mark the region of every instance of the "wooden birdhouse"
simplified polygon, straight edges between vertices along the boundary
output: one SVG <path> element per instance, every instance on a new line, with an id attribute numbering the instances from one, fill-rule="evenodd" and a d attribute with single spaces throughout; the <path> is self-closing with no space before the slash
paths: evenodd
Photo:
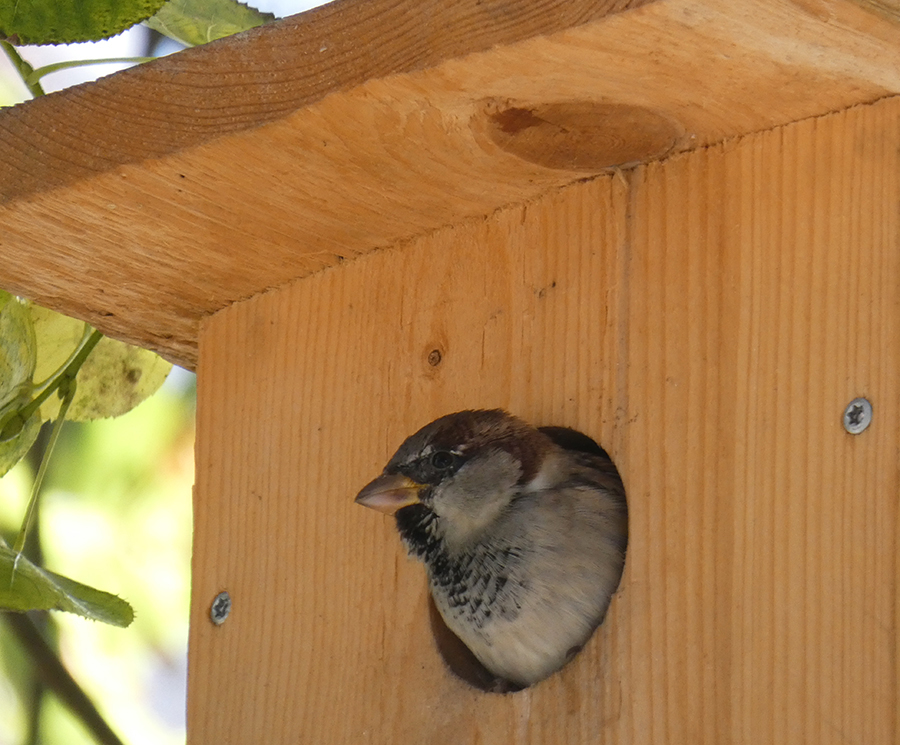
<path id="1" fill-rule="evenodd" d="M 0 286 L 87 321 L 113 336 L 148 347 L 199 373 L 188 719 L 188 743 L 498 743 L 896 743 L 898 737 L 900 382 L 900 7 L 897 0 L 341 0 L 334 4 L 0 113 Z M 607 618 L 580 656 L 552 678 L 518 694 L 476 691 L 449 671 L 434 644 L 422 567 L 406 557 L 391 521 L 352 504 L 404 437 L 440 414 L 471 407 L 503 407 L 534 423 L 573 426 L 598 440 L 616 460 L 628 490 L 631 530 L 625 574 Z M 851 435 L 858 412 L 844 410 L 859 397 L 873 406 L 869 428 Z M 213 625 L 209 606 L 222 590 L 234 603 L 225 624 Z"/>

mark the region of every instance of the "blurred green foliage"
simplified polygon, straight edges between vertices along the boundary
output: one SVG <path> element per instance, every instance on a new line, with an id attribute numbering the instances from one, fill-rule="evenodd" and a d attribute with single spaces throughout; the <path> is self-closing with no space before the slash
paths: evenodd
<path id="1" fill-rule="evenodd" d="M 47 568 L 76 576 L 88 584 L 96 583 L 126 598 L 136 608 L 136 620 L 127 631 L 65 614 L 51 614 L 58 629 L 60 655 L 115 730 L 131 745 L 183 743 L 184 709 L 190 562 L 194 387 L 193 376 L 177 369 L 168 384 L 131 412 L 117 419 L 65 424 L 44 484 L 38 531 Z M 0 624 L 0 744 L 23 743 L 29 715 L 31 679 L 26 660 L 4 626 Z M 8 538 L 16 533 L 35 470 L 29 461 L 23 461 L 0 481 L 0 531 Z M 80 724 L 49 695 L 42 718 L 40 742 L 46 745 L 80 745 L 94 742 Z"/>

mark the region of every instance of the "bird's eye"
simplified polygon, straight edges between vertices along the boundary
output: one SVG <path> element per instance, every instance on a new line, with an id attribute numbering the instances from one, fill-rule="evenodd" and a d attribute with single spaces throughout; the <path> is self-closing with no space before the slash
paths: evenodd
<path id="1" fill-rule="evenodd" d="M 431 465 L 438 470 L 446 470 L 453 466 L 455 462 L 455 458 L 452 453 L 445 451 L 435 451 L 431 457 Z"/>

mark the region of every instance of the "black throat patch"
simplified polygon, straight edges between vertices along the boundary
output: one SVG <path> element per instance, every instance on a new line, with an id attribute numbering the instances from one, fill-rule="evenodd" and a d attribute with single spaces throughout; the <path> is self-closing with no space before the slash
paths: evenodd
<path id="1" fill-rule="evenodd" d="M 449 553 L 440 535 L 437 516 L 425 505 L 417 504 L 400 509 L 395 516 L 398 529 L 411 554 L 422 561 L 427 567 L 433 591 L 454 614 L 464 617 L 468 624 L 480 629 L 495 615 L 511 620 L 519 614 L 518 591 L 524 589 L 519 583 L 509 581 L 511 571 L 521 558 L 521 552 L 511 547 L 491 550 L 479 545 L 455 557 Z"/>

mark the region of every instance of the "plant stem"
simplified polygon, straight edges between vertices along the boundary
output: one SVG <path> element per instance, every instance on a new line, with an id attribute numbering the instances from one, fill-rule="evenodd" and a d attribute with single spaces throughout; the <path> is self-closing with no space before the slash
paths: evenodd
<path id="1" fill-rule="evenodd" d="M 53 63 L 30 71 L 24 79 L 27 86 L 35 85 L 39 85 L 38 81 L 47 74 L 66 69 L 99 64 L 122 63 L 130 63 L 141 64 L 156 59 L 153 57 L 117 57 L 113 58 L 80 60 L 72 60 Z"/>
<path id="2" fill-rule="evenodd" d="M 33 386 L 33 393 L 38 396 L 59 377 L 80 352 L 91 336 L 93 329 L 88 323 L 85 323 L 81 339 L 65 361 L 50 375 L 43 381 Z"/>
<path id="3" fill-rule="evenodd" d="M 63 394 L 62 402 L 37 474 L 33 484 L 29 503 L 13 548 L 17 555 L 16 562 L 21 555 L 35 511 L 41 486 L 52 452 L 57 440 L 68 409 L 74 398 L 76 390 L 76 377 L 85 360 L 103 336 L 99 331 L 93 330 L 81 343 L 80 347 L 67 364 L 47 386 L 43 392 L 17 413 L 23 423 L 27 420 L 53 391 L 58 390 Z"/>
<path id="4" fill-rule="evenodd" d="M 43 88 L 37 80 L 29 82 L 29 78 L 34 72 L 33 67 L 21 57 L 15 47 L 10 43 L 6 41 L 0 41 L 0 46 L 6 54 L 21 77 L 24 83 L 33 97 L 37 97 L 45 95 Z"/>
<path id="5" fill-rule="evenodd" d="M 82 342 L 63 369 L 52 378 L 38 395 L 27 404 L 0 422 L 0 442 L 6 437 L 14 435 L 52 394 L 55 391 L 74 380 L 75 376 L 87 357 L 96 345 L 103 337 L 102 333 L 94 329 Z M 7 430 L 16 420 L 18 423 L 10 434 Z"/>
<path id="6" fill-rule="evenodd" d="M 76 388 L 74 377 L 68 385 L 43 456 L 37 474 L 33 483 L 29 504 L 13 549 L 17 553 L 16 563 L 22 552 L 38 501 L 38 497 L 44 476 L 52 453 L 65 420 L 65 416 L 75 394 Z"/>

